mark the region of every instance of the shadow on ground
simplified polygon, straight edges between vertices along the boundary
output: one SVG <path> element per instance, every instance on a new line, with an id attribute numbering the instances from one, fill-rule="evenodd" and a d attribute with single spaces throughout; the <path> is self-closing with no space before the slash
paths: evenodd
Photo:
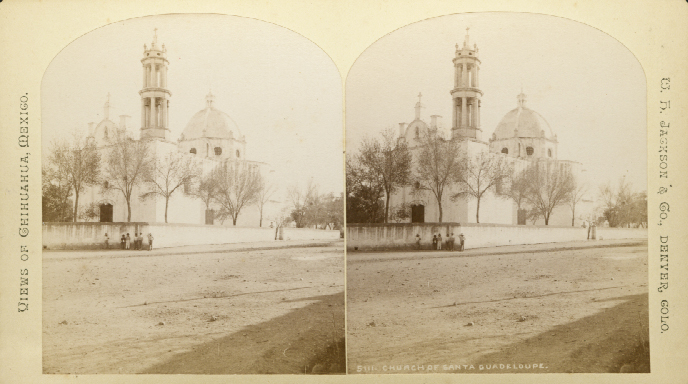
<path id="1" fill-rule="evenodd" d="M 558 326 L 539 335 L 509 346 L 500 351 L 482 357 L 475 365 L 491 366 L 495 368 L 476 372 L 504 373 L 509 372 L 533 372 L 533 370 L 501 369 L 500 364 L 543 364 L 546 369 L 537 370 L 543 372 L 583 373 L 628 372 L 650 372 L 648 305 L 648 294 L 641 294 L 614 298 L 607 301 L 623 300 L 623 302 L 599 313 L 568 324 Z"/>
<path id="2" fill-rule="evenodd" d="M 246 327 L 235 333 L 217 340 L 197 346 L 192 351 L 176 355 L 169 360 L 146 369 L 143 373 L 160 374 L 277 374 L 320 373 L 345 374 L 344 321 L 344 292 L 336 294 L 311 297 L 302 299 L 316 302 L 266 322 Z"/>

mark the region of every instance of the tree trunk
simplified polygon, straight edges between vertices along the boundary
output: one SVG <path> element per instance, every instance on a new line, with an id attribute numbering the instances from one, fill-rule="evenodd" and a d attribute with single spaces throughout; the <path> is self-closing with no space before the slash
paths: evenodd
<path id="1" fill-rule="evenodd" d="M 438 203 L 439 215 L 438 222 L 441 223 L 442 223 L 443 215 L 442 205 L 439 201 Z"/>
<path id="2" fill-rule="evenodd" d="M 77 222 L 78 205 L 79 195 L 78 191 L 75 190 L 75 199 L 73 213 L 73 222 Z"/>
<path id="3" fill-rule="evenodd" d="M 131 222 L 131 210 L 130 199 L 126 199 L 127 205 L 127 209 L 128 213 L 127 222 Z"/>
<path id="4" fill-rule="evenodd" d="M 572 211 L 572 227 L 574 226 L 575 222 L 575 206 L 573 206 Z"/>
<path id="5" fill-rule="evenodd" d="M 169 196 L 166 197 L 165 215 L 165 223 L 167 223 L 167 214 L 168 210 Z"/>
<path id="6" fill-rule="evenodd" d="M 232 215 L 232 217 L 233 225 L 236 226 L 237 216 Z"/>
<path id="7" fill-rule="evenodd" d="M 478 197 L 477 200 L 476 217 L 476 223 L 479 223 L 479 215 L 480 201 L 480 197 Z"/>
<path id="8" fill-rule="evenodd" d="M 259 227 L 262 227 L 262 225 L 263 211 L 261 207 L 260 212 Z"/>
<path id="9" fill-rule="evenodd" d="M 389 215 L 388 213 L 389 209 L 389 203 L 390 197 L 389 193 L 385 192 L 386 197 L 385 210 L 384 223 L 388 223 L 388 219 Z"/>
<path id="10" fill-rule="evenodd" d="M 549 216 L 550 215 L 546 213 L 542 216 L 544 217 L 545 225 L 548 225 Z"/>

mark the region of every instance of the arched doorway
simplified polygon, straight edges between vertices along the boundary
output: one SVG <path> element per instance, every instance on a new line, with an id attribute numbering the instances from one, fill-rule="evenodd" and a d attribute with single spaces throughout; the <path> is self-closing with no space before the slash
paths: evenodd
<path id="1" fill-rule="evenodd" d="M 100 210 L 99 218 L 100 218 L 99 222 L 113 222 L 113 208 L 112 204 L 106 203 L 104 203 L 99 206 Z"/>
<path id="2" fill-rule="evenodd" d="M 424 205 L 420 204 L 416 204 L 411 206 L 411 222 L 414 223 L 423 223 L 424 221 Z"/>

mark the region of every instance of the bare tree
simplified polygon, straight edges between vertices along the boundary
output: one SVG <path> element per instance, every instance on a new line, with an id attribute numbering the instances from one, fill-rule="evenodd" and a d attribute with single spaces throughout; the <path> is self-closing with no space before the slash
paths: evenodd
<path id="1" fill-rule="evenodd" d="M 385 193 L 385 204 L 384 223 L 388 222 L 389 216 L 389 207 L 391 195 L 400 187 L 408 184 L 410 180 L 412 169 L 412 156 L 405 142 L 397 140 L 393 129 L 389 128 L 383 131 L 380 139 L 366 139 L 363 143 L 361 149 L 356 157 L 356 161 L 360 167 L 367 174 L 367 179 L 374 180 L 377 184 L 381 186 Z"/>
<path id="2" fill-rule="evenodd" d="M 461 142 L 458 140 L 446 140 L 433 130 L 426 133 L 421 140 L 421 146 L 418 155 L 415 177 L 418 181 L 416 191 L 430 190 L 435 197 L 438 205 L 439 215 L 438 220 L 441 224 L 443 215 L 442 200 L 446 190 L 461 179 L 461 175 L 463 171 L 464 154 L 461 149 Z"/>
<path id="3" fill-rule="evenodd" d="M 573 179 L 574 187 L 568 201 L 570 207 L 572 212 L 572 226 L 576 225 L 575 224 L 575 217 L 576 207 L 587 191 L 587 187 L 584 183 L 579 183 L 575 178 Z"/>
<path id="4" fill-rule="evenodd" d="M 217 200 L 221 207 L 220 216 L 228 216 L 232 218 L 233 225 L 236 225 L 237 219 L 242 209 L 257 202 L 261 183 L 261 177 L 260 173 L 246 162 L 238 161 L 229 161 L 216 168 L 214 174 L 217 179 Z"/>
<path id="5" fill-rule="evenodd" d="M 100 182 L 101 160 L 100 154 L 93 141 L 83 137 L 76 131 L 72 137 L 71 141 L 64 140 L 60 141 L 54 141 L 52 144 L 48 161 L 56 175 L 57 179 L 64 180 L 69 186 L 74 195 L 72 219 L 75 223 L 78 218 L 79 197 L 81 192 L 88 186 L 92 186 Z"/>
<path id="6" fill-rule="evenodd" d="M 528 202 L 528 196 L 530 188 L 530 183 L 527 177 L 526 171 L 522 170 L 513 175 L 509 183 L 509 187 L 506 192 L 507 196 L 513 200 L 517 205 L 517 209 L 519 221 L 518 224 L 524 224 L 527 217 L 526 208 L 525 204 Z"/>
<path id="7" fill-rule="evenodd" d="M 276 188 L 274 184 L 268 182 L 262 177 L 260 183 L 260 188 L 258 194 L 257 203 L 259 210 L 260 215 L 259 226 L 262 227 L 262 224 L 264 207 L 267 203 L 276 190 Z"/>
<path id="8" fill-rule="evenodd" d="M 144 180 L 151 189 L 141 195 L 141 199 L 152 198 L 159 196 L 165 199 L 165 223 L 168 222 L 167 216 L 170 198 L 180 187 L 184 186 L 186 192 L 194 180 L 200 172 L 200 168 L 192 157 L 178 152 L 171 152 L 162 159 L 155 159 L 153 169 L 144 176 Z"/>
<path id="9" fill-rule="evenodd" d="M 153 163 L 150 149 L 147 141 L 143 140 L 134 140 L 128 136 L 125 129 L 116 129 L 114 134 L 110 139 L 110 143 L 108 150 L 105 171 L 107 182 L 104 188 L 106 194 L 115 191 L 119 191 L 123 196 L 127 204 L 127 221 L 131 222 L 131 199 L 136 188 L 144 183 L 144 180 L 151 171 Z"/>
<path id="10" fill-rule="evenodd" d="M 496 196 L 501 197 L 509 197 L 506 193 L 496 188 L 506 182 L 513 172 L 512 168 L 502 156 L 497 156 L 485 152 L 481 152 L 467 161 L 459 179 L 459 191 L 453 196 L 456 198 L 461 197 L 471 199 L 476 199 L 477 204 L 476 213 L 476 222 L 479 223 L 480 202 L 486 192 L 493 191 Z"/>
<path id="11" fill-rule="evenodd" d="M 575 187 L 573 175 L 565 164 L 559 164 L 553 161 L 544 161 L 531 164 L 526 171 L 531 186 L 529 194 L 529 199 L 535 211 L 544 218 L 545 225 L 549 225 L 549 219 L 554 209 L 558 206 L 568 202 Z"/>

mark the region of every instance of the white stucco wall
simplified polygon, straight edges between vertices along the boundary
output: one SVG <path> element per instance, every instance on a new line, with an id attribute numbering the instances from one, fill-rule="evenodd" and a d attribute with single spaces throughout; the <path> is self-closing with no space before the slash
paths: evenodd
<path id="1" fill-rule="evenodd" d="M 588 235 L 587 229 L 582 227 L 560 226 L 505 225 L 491 224 L 426 223 L 422 224 L 353 225 L 347 226 L 347 235 L 346 240 L 348 249 L 358 248 L 359 250 L 374 249 L 414 248 L 417 234 L 421 237 L 422 248 L 429 249 L 434 234 L 441 233 L 444 241 L 448 234 L 454 233 L 456 239 L 461 232 L 465 237 L 465 249 L 497 246 L 561 242 L 581 240 L 586 240 Z M 638 239 L 647 238 L 647 229 L 605 228 L 597 227 L 597 239 Z"/>

